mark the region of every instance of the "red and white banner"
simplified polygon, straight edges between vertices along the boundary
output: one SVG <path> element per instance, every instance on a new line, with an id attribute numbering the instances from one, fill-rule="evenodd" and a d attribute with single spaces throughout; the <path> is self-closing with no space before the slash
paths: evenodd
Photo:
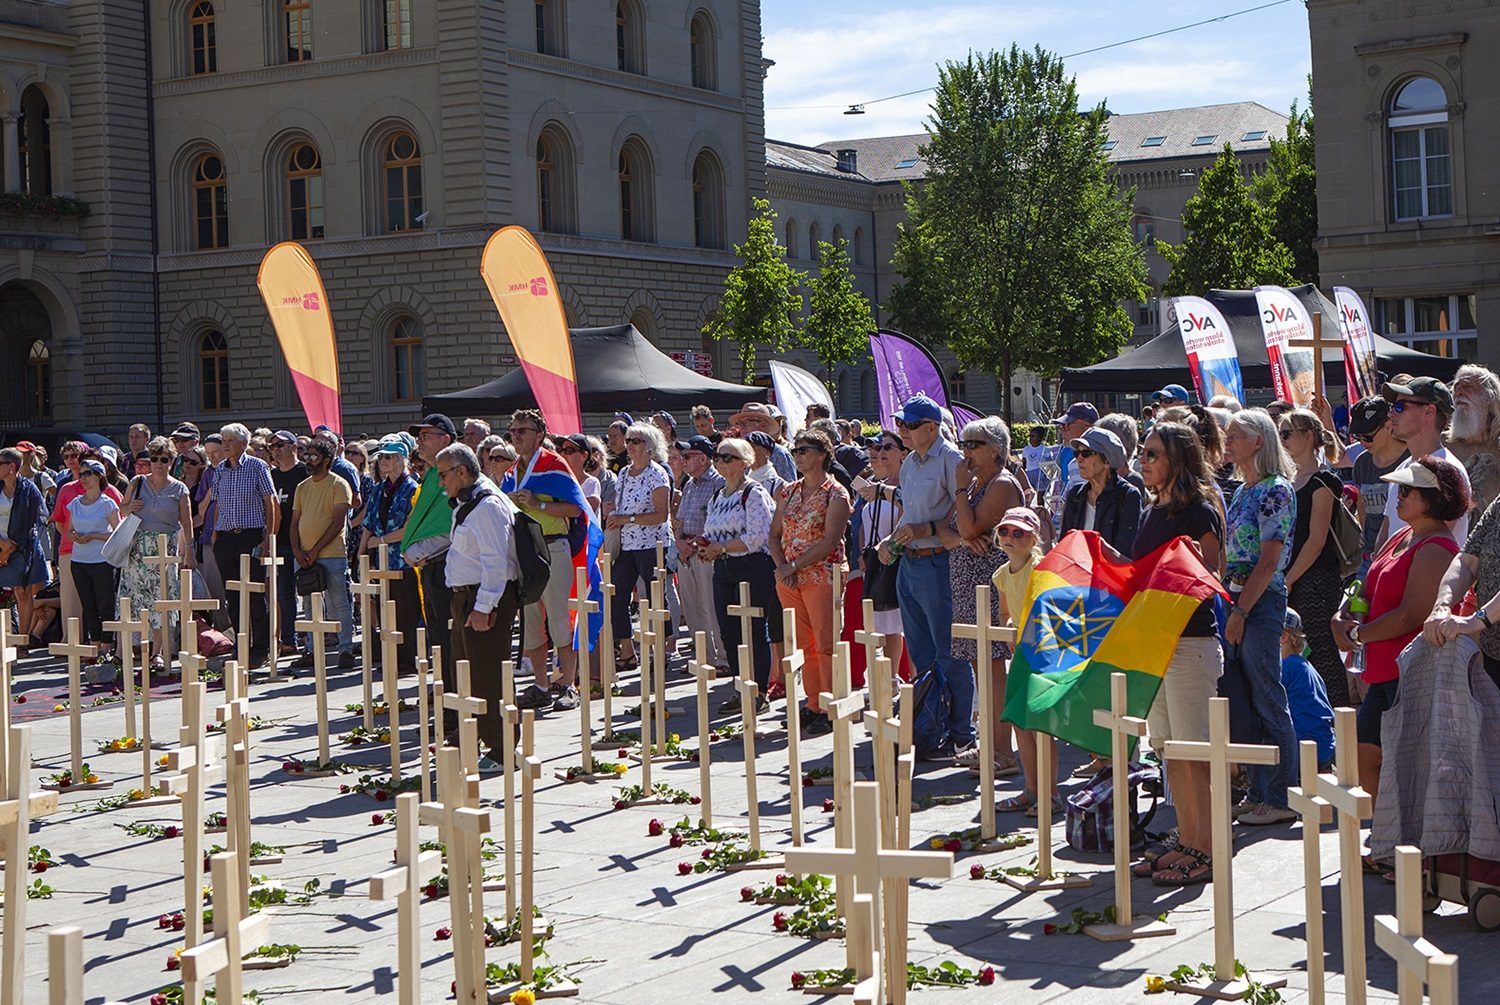
<path id="1" fill-rule="evenodd" d="M 1309 406 L 1317 390 L 1316 368 L 1319 363 L 1311 349 L 1289 348 L 1288 342 L 1311 340 L 1313 333 L 1305 306 L 1288 290 L 1279 286 L 1259 286 L 1254 289 L 1261 325 L 1265 340 L 1275 396 L 1299 407 Z"/>
<path id="2" fill-rule="evenodd" d="M 1344 342 L 1346 381 L 1350 403 L 1381 393 L 1374 336 L 1367 309 L 1358 293 L 1347 287 L 1335 287 L 1334 291 L 1340 331 Z"/>

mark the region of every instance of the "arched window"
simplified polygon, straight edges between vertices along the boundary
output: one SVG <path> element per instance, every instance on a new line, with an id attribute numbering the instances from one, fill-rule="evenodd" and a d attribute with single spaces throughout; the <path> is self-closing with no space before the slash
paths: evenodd
<path id="1" fill-rule="evenodd" d="M 633 0 L 616 0 L 616 32 L 617 66 L 620 71 L 636 74 L 645 74 L 644 20 L 639 5 Z"/>
<path id="2" fill-rule="evenodd" d="M 205 153 L 194 161 L 192 182 L 195 229 L 195 247 L 199 250 L 222 248 L 228 246 L 227 215 L 227 185 L 223 160 L 217 153 Z"/>
<path id="3" fill-rule="evenodd" d="M 544 128 L 537 141 L 536 154 L 537 163 L 538 225 L 540 230 L 559 233 L 571 233 L 573 229 L 573 165 L 571 145 L 562 130 L 553 124 Z"/>
<path id="4" fill-rule="evenodd" d="M 694 162 L 692 176 L 695 243 L 699 248 L 722 249 L 726 247 L 724 174 L 717 159 L 708 149 L 700 152 Z"/>
<path id="5" fill-rule="evenodd" d="M 865 240 L 864 233 L 862 228 L 857 227 L 854 234 L 852 253 L 853 262 L 857 266 L 863 266 L 865 263 Z"/>
<path id="6" fill-rule="evenodd" d="M 210 329 L 202 335 L 198 344 L 197 356 L 199 368 L 199 388 L 201 409 L 206 412 L 226 412 L 230 406 L 229 352 L 226 339 L 222 332 Z"/>
<path id="7" fill-rule="evenodd" d="M 658 343 L 659 333 L 654 314 L 649 307 L 640 306 L 629 317 L 630 324 L 634 326 L 638 332 L 650 342 L 654 344 Z"/>
<path id="8" fill-rule="evenodd" d="M 784 225 L 784 242 L 787 259 L 797 259 L 799 255 L 799 241 L 800 231 L 795 218 L 789 218 Z"/>
<path id="9" fill-rule="evenodd" d="M 420 148 L 415 138 L 408 132 L 399 132 L 390 136 L 382 146 L 383 187 L 386 211 L 384 220 L 386 233 L 421 228 L 417 218 L 423 214 L 422 167 Z"/>
<path id="10" fill-rule="evenodd" d="M 285 42 L 285 61 L 289 63 L 307 61 L 313 59 L 313 29 L 311 0 L 282 0 L 282 8 Z"/>
<path id="11" fill-rule="evenodd" d="M 33 416 L 50 416 L 52 409 L 51 363 L 50 350 L 46 342 L 40 339 L 31 341 L 28 351 L 26 367 L 26 396 L 34 409 Z"/>
<path id="12" fill-rule="evenodd" d="M 808 236 L 808 258 L 815 261 L 818 260 L 820 253 L 819 245 L 821 241 L 821 229 L 820 224 L 815 221 L 809 225 Z"/>
<path id="13" fill-rule="evenodd" d="M 563 0 L 534 0 L 534 19 L 536 52 L 559 56 L 565 56 Z"/>
<path id="14" fill-rule="evenodd" d="M 410 48 L 412 44 L 412 21 L 411 0 L 384 0 L 383 35 L 386 51 Z"/>
<path id="15" fill-rule="evenodd" d="M 1388 118 L 1391 142 L 1391 169 L 1395 217 L 1402 220 L 1449 216 L 1453 211 L 1451 151 L 1446 93 L 1438 82 L 1428 77 L 1413 77 L 1399 88 L 1390 104 Z"/>
<path id="16" fill-rule="evenodd" d="M 201 0 L 191 7 L 188 18 L 190 62 L 190 71 L 194 76 L 216 72 L 216 40 L 215 13 L 213 4 L 207 0 Z"/>
<path id="17" fill-rule="evenodd" d="M 21 190 L 36 196 L 51 195 L 53 190 L 50 136 L 50 108 L 45 94 L 39 87 L 32 85 L 23 90 L 17 128 Z"/>
<path id="18" fill-rule="evenodd" d="M 836 247 L 845 240 L 843 229 L 841 225 L 835 224 L 831 232 L 831 243 Z"/>
<path id="19" fill-rule="evenodd" d="M 650 242 L 655 239 L 653 201 L 654 175 L 649 154 L 643 142 L 637 137 L 631 137 L 622 146 L 619 161 L 619 179 L 621 234 L 622 240 Z"/>
<path id="20" fill-rule="evenodd" d="M 867 368 L 861 371 L 860 380 L 860 390 L 859 411 L 864 414 L 871 414 L 875 412 L 877 407 L 873 371 Z"/>
<path id="21" fill-rule="evenodd" d="M 323 182 L 320 156 L 316 148 L 309 143 L 301 142 L 292 146 L 285 163 L 285 174 L 288 235 L 291 240 L 310 240 L 324 238 L 324 209 Z"/>
<path id="22" fill-rule="evenodd" d="M 713 25 L 706 11 L 699 10 L 694 15 L 690 23 L 690 64 L 691 82 L 694 87 L 711 90 L 717 90 L 716 39 Z"/>
<path id="23" fill-rule="evenodd" d="M 425 348 L 421 324 L 415 317 L 403 316 L 393 322 L 390 328 L 392 391 L 394 400 L 400 402 L 421 400 L 425 387 Z"/>
<path id="24" fill-rule="evenodd" d="M 964 400 L 967 396 L 967 377 L 965 371 L 956 369 L 948 375 L 949 395 L 951 400 Z"/>

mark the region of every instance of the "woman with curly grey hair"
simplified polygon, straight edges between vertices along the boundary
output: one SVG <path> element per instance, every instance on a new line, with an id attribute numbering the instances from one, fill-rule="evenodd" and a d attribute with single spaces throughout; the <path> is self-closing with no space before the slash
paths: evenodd
<path id="1" fill-rule="evenodd" d="M 629 426 L 624 437 L 628 464 L 618 474 L 616 510 L 606 519 L 605 528 L 620 530 L 621 551 L 611 571 L 615 591 L 611 612 L 615 638 L 620 648 L 617 666 L 627 670 L 639 665 L 632 639 L 629 606 L 632 593 L 638 581 L 643 582 L 647 590 L 655 577 L 655 546 L 658 541 L 670 543 L 670 477 L 665 467 L 666 453 L 665 439 L 653 425 L 638 422 Z"/>

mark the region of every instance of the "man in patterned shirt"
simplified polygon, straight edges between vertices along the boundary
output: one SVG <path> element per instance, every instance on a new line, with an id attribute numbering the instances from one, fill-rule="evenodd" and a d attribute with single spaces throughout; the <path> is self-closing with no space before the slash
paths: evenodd
<path id="1" fill-rule="evenodd" d="M 680 560 L 678 583 L 684 613 L 690 632 L 704 631 L 707 636 L 709 661 L 723 672 L 729 669 L 713 607 L 713 563 L 697 557 L 697 542 L 702 536 L 709 504 L 725 483 L 725 479 L 712 469 L 712 459 L 716 450 L 715 444 L 706 436 L 696 435 L 676 444 L 687 480 L 683 486 L 676 514 L 674 534 Z"/>
<path id="2" fill-rule="evenodd" d="M 264 461 L 247 454 L 251 433 L 242 423 L 230 423 L 220 430 L 226 455 L 215 471 L 213 494 L 216 520 L 212 544 L 215 560 L 220 570 L 240 570 L 240 556 L 248 554 L 257 559 L 268 549 L 270 536 L 276 532 L 277 513 L 275 492 L 268 465 Z M 253 593 L 250 602 L 250 655 L 252 667 L 261 667 L 269 661 L 269 622 L 265 593 Z M 264 568 L 259 561 L 252 561 L 251 566 L 253 581 L 264 582 Z M 239 605 L 231 605 L 230 616 L 236 634 L 245 627 L 239 624 Z"/>

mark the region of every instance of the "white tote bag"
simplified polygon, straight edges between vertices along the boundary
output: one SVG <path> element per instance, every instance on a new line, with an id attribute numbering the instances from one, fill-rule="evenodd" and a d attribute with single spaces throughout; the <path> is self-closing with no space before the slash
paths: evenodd
<path id="1" fill-rule="evenodd" d="M 122 568 L 129 557 L 134 537 L 142 522 L 137 514 L 130 514 L 123 518 L 112 531 L 102 550 L 103 559 L 115 568 Z"/>

